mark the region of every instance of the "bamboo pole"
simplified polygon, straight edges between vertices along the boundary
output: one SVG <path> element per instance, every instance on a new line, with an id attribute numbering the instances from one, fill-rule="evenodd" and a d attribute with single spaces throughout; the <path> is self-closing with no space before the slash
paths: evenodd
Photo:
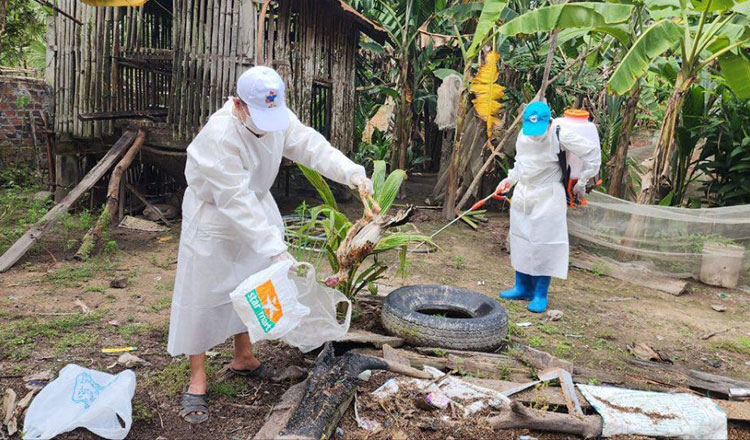
<path id="1" fill-rule="evenodd" d="M 213 31 L 213 1 L 207 0 L 206 15 L 206 23 L 204 27 L 204 35 L 203 42 L 204 46 L 202 52 L 202 63 L 203 75 L 201 89 L 202 90 L 200 103 L 201 119 L 201 124 L 207 120 L 210 114 L 210 103 L 212 63 L 210 57 Z"/>
<path id="2" fill-rule="evenodd" d="M 133 161 L 144 142 L 146 135 L 144 131 L 139 130 L 135 140 L 132 145 L 120 161 L 115 167 L 111 175 L 108 187 L 106 204 L 96 223 L 91 227 L 84 237 L 81 245 L 75 255 L 76 260 L 86 260 L 100 239 L 104 230 L 109 226 L 122 201 L 120 198 L 120 185 L 122 177 Z"/>

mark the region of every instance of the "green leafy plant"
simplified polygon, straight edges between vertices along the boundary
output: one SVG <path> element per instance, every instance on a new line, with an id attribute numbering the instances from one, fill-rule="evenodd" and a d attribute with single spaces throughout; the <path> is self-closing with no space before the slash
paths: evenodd
<path id="1" fill-rule="evenodd" d="M 340 270 L 337 251 L 354 224 L 345 214 L 339 211 L 337 203 L 328 185 L 319 173 L 299 165 L 303 173 L 310 183 L 317 191 L 324 203 L 309 210 L 308 217 L 297 232 L 298 236 L 311 236 L 322 230 L 326 239 L 320 247 L 334 273 Z M 359 292 L 365 289 L 374 294 L 377 290 L 376 282 L 383 277 L 388 265 L 379 260 L 378 256 L 386 252 L 400 250 L 399 268 L 403 274 L 408 266 L 406 247 L 412 244 L 425 242 L 430 245 L 434 245 L 429 237 L 400 231 L 393 232 L 385 231 L 370 253 L 371 258 L 366 258 L 348 268 L 346 281 L 337 288 L 349 298 L 353 298 Z M 386 176 L 386 163 L 382 161 L 374 161 L 372 178 L 374 190 L 373 198 L 380 206 L 382 215 L 386 215 L 391 208 L 407 174 L 402 170 L 395 170 Z"/>

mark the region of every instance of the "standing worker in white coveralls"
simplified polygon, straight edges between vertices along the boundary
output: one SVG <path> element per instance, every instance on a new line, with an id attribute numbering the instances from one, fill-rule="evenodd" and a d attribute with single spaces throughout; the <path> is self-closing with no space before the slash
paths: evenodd
<path id="1" fill-rule="evenodd" d="M 500 298 L 512 300 L 531 300 L 528 308 L 531 312 L 542 313 L 547 309 L 547 298 L 551 277 L 566 279 L 568 270 L 569 248 L 566 217 L 567 209 L 566 191 L 562 181 L 563 174 L 558 155 L 562 151 L 572 152 L 582 160 L 583 166 L 573 192 L 581 200 L 585 197 L 587 181 L 598 173 L 601 163 L 601 154 L 599 146 L 569 129 L 560 126 L 551 119 L 551 112 L 547 104 L 537 101 L 529 104 L 524 111 L 522 129 L 516 144 L 515 164 L 498 186 L 497 192 L 506 193 L 515 185 L 510 211 L 510 240 L 511 262 L 516 274 L 514 287 L 500 294 Z"/>
<path id="2" fill-rule="evenodd" d="M 280 260 L 294 260 L 286 248 L 282 218 L 270 191 L 278 172 L 283 156 L 315 170 L 333 181 L 372 193 L 372 183 L 366 176 L 364 168 L 354 163 L 332 146 L 315 130 L 302 124 L 285 104 L 285 86 L 280 76 L 271 68 L 259 66 L 242 73 L 237 84 L 237 97 L 230 98 L 209 120 L 187 149 L 186 176 L 188 185 L 183 202 L 183 220 L 169 330 L 168 352 L 173 356 L 189 355 L 191 374 L 190 383 L 182 396 L 182 418 L 191 423 L 201 423 L 209 418 L 206 398 L 207 380 L 204 364 L 206 351 L 233 336 L 235 353 L 229 369 L 236 374 L 249 377 L 267 377 L 273 374 L 273 369 L 261 363 L 254 355 L 247 329 L 234 310 L 229 295 L 247 277 Z"/>

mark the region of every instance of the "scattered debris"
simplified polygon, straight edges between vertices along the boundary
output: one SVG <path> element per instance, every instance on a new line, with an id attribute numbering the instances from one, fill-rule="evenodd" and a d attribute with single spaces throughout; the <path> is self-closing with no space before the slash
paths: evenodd
<path id="1" fill-rule="evenodd" d="M 220 354 L 219 352 L 215 351 L 208 351 L 205 353 L 208 358 L 215 358 L 219 356 Z"/>
<path id="2" fill-rule="evenodd" d="M 721 299 L 727 299 L 731 298 L 731 295 L 725 292 L 722 292 L 718 294 L 718 297 Z"/>
<path id="3" fill-rule="evenodd" d="M 119 321 L 116 319 L 115 319 L 108 321 L 107 324 L 111 325 L 116 327 L 119 326 Z"/>
<path id="4" fill-rule="evenodd" d="M 557 321 L 563 318 L 563 312 L 559 310 L 553 310 L 555 309 L 551 310 L 548 310 L 546 314 L 547 316 L 546 320 L 549 321 Z"/>
<path id="5" fill-rule="evenodd" d="M 338 427 L 337 427 L 335 431 L 335 436 L 341 438 L 343 438 L 344 434 L 344 430 L 342 428 Z"/>
<path id="6" fill-rule="evenodd" d="M 709 399 L 686 393 L 661 393 L 631 390 L 621 388 L 592 386 L 579 384 L 578 388 L 601 416 L 603 420 L 602 436 L 609 437 L 620 435 L 638 435 L 654 437 L 704 438 L 727 439 L 727 416 Z"/>
<path id="7" fill-rule="evenodd" d="M 150 363 L 136 356 L 129 353 L 124 353 L 118 357 L 117 361 L 106 368 L 111 369 L 118 365 L 120 365 L 126 368 L 133 368 L 139 365 L 146 365 L 150 364 Z"/>
<path id="8" fill-rule="evenodd" d="M 81 308 L 82 312 L 82 313 L 87 314 L 91 313 L 91 310 L 82 300 L 78 299 L 73 303 L 77 306 Z"/>
<path id="9" fill-rule="evenodd" d="M 533 324 L 530 322 L 520 322 L 516 324 L 516 326 L 521 327 L 529 327 Z"/>
<path id="10" fill-rule="evenodd" d="M 430 406 L 434 408 L 440 409 L 444 409 L 448 407 L 450 400 L 441 392 L 430 392 L 425 396 L 424 401 Z"/>
<path id="11" fill-rule="evenodd" d="M 131 216 L 125 216 L 118 226 L 118 227 L 132 230 L 136 230 L 146 232 L 165 232 L 169 230 L 169 228 L 165 226 L 157 224 L 155 221 L 143 219 Z"/>
<path id="12" fill-rule="evenodd" d="M 125 277 L 124 278 L 120 278 L 112 280 L 110 283 L 110 287 L 113 288 L 120 289 L 124 289 L 128 287 L 128 279 L 129 278 Z"/>
<path id="13" fill-rule="evenodd" d="M 543 370 L 551 368 L 561 368 L 569 372 L 574 372 L 574 366 L 571 362 L 557 358 L 548 353 L 547 353 L 519 343 L 513 345 L 520 350 L 515 355 L 518 360 L 525 364 L 533 367 L 539 370 Z"/>
<path id="14" fill-rule="evenodd" d="M 366 418 L 359 416 L 358 403 L 358 398 L 355 392 L 354 403 L 354 414 L 357 424 L 360 428 L 373 433 L 379 432 L 384 427 L 379 421 Z"/>
<path id="15" fill-rule="evenodd" d="M 581 334 L 565 334 L 564 336 L 566 337 L 578 339 L 583 338 L 583 335 Z"/>
<path id="16" fill-rule="evenodd" d="M 745 400 L 750 399 L 750 389 L 746 388 L 729 388 L 729 398 L 732 400 Z"/>
<path id="17" fill-rule="evenodd" d="M 712 304 L 711 307 L 714 311 L 721 312 L 723 312 L 727 310 L 726 306 L 716 304 Z"/>
<path id="18" fill-rule="evenodd" d="M 166 243 L 172 241 L 173 237 L 174 236 L 168 235 L 167 236 L 163 236 L 158 238 L 157 241 L 161 243 Z"/>
<path id="19" fill-rule="evenodd" d="M 15 413 L 17 396 L 14 390 L 10 388 L 6 388 L 3 396 L 0 416 L 2 416 L 2 422 L 7 428 L 9 436 L 13 436 L 17 431 Z"/>
<path id="20" fill-rule="evenodd" d="M 711 338 L 712 337 L 735 329 L 737 327 L 730 327 L 722 330 L 707 333 L 700 336 L 701 341 L 702 340 L 706 340 Z"/>
<path id="21" fill-rule="evenodd" d="M 302 398 L 309 379 L 303 381 L 288 388 L 281 397 L 280 401 L 274 406 L 266 419 L 266 421 L 259 431 L 254 435 L 253 440 L 266 440 L 278 437 L 281 431 L 286 425 Z"/>
<path id="22" fill-rule="evenodd" d="M 357 376 L 358 379 L 363 381 L 365 382 L 369 381 L 372 375 L 372 370 L 365 370 Z"/>
<path id="23" fill-rule="evenodd" d="M 661 352 L 656 351 L 651 347 L 643 343 L 632 343 L 627 346 L 628 351 L 632 354 L 637 358 L 641 360 L 648 361 L 663 362 L 672 364 L 673 362 L 668 356 Z"/>
<path id="24" fill-rule="evenodd" d="M 437 369 L 425 365 L 424 370 L 432 376 L 433 380 L 398 378 L 390 379 L 370 394 L 381 400 L 386 399 L 400 392 L 401 388 L 408 389 L 414 388 L 421 393 L 434 393 L 442 395 L 451 402 L 463 409 L 463 417 L 467 417 L 487 407 L 498 408 L 507 408 L 510 403 L 509 399 L 500 392 L 473 384 L 453 376 L 445 375 Z"/>

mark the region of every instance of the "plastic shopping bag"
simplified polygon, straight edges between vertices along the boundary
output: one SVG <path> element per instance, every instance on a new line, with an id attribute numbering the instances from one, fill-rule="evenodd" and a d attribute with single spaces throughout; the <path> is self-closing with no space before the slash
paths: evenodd
<path id="1" fill-rule="evenodd" d="M 272 265 L 268 268 L 254 274 L 241 283 L 230 295 L 234 308 L 242 321 L 247 327 L 250 338 L 253 343 L 263 340 L 278 340 L 298 325 L 302 318 L 310 314 L 310 309 L 298 301 L 298 288 L 290 278 L 291 261 L 282 261 Z"/>
<path id="2" fill-rule="evenodd" d="M 304 353 L 311 351 L 329 341 L 343 337 L 348 332 L 351 318 L 351 303 L 342 293 L 337 290 L 329 288 L 317 281 L 314 267 L 308 263 L 299 264 L 308 268 L 306 277 L 291 275 L 291 278 L 297 287 L 299 301 L 310 310 L 310 314 L 302 318 L 300 322 L 282 338 L 286 343 L 299 349 Z M 348 304 L 344 322 L 340 324 L 337 319 L 337 305 L 342 302 Z"/>
<path id="3" fill-rule="evenodd" d="M 35 397 L 26 413 L 23 427 L 24 439 L 50 439 L 62 433 L 83 427 L 101 437 L 108 439 L 124 439 L 130 430 L 132 422 L 132 412 L 131 401 L 134 394 L 136 383 L 135 375 L 130 369 L 115 375 L 84 368 L 74 364 L 69 364 L 62 369 L 57 379 L 49 384 Z"/>

